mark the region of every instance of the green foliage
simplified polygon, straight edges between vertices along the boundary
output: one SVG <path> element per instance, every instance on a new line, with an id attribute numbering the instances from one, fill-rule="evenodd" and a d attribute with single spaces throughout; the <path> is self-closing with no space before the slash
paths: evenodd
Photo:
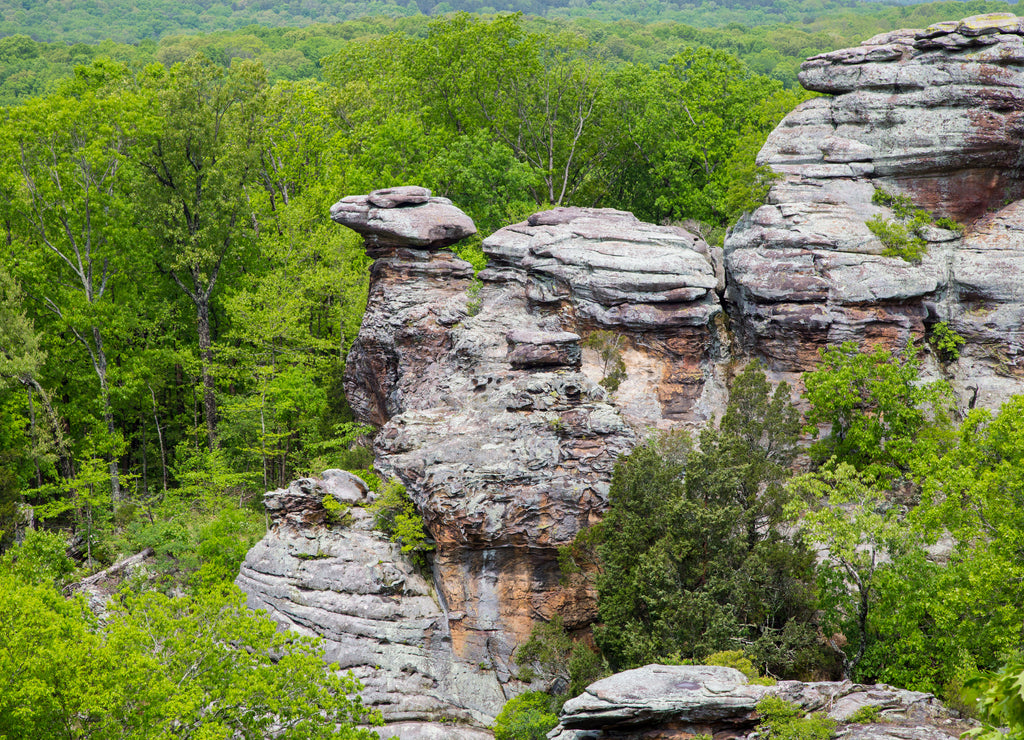
<path id="1" fill-rule="evenodd" d="M 805 717 L 802 708 L 769 694 L 757 704 L 757 711 L 760 716 L 758 730 L 769 740 L 827 740 L 835 736 L 836 722 L 820 714 Z"/>
<path id="2" fill-rule="evenodd" d="M 896 217 L 895 222 L 877 214 L 866 222 L 867 227 L 878 237 L 885 247 L 884 256 L 898 257 L 910 262 L 920 262 L 927 250 L 927 242 L 923 228 L 933 224 L 944 229 L 962 232 L 964 227 L 948 217 L 936 219 L 928 212 L 915 206 L 909 197 L 877 188 L 874 193 L 872 203 L 890 208 Z"/>
<path id="3" fill-rule="evenodd" d="M 597 351 L 601 367 L 602 377 L 599 384 L 611 393 L 615 392 L 623 380 L 627 377 L 626 366 L 622 355 L 625 345 L 625 338 L 620 334 L 605 330 L 598 330 L 587 335 L 583 342 L 583 347 Z"/>
<path id="4" fill-rule="evenodd" d="M 948 440 L 950 419 L 951 391 L 945 382 L 920 383 L 918 377 L 920 365 L 912 344 L 897 358 L 881 347 L 869 353 L 862 353 L 855 343 L 848 342 L 821 349 L 821 363 L 817 369 L 804 374 L 805 396 L 811 407 L 806 420 L 813 425 L 829 424 L 829 435 L 811 445 L 811 457 L 818 462 L 823 462 L 834 456 L 840 461 L 885 477 L 908 472 L 915 461 L 926 457 L 928 452 L 941 448 Z"/>
<path id="5" fill-rule="evenodd" d="M 883 256 L 900 258 L 908 262 L 919 263 L 927 251 L 927 242 L 914 226 L 901 223 L 887 219 L 877 214 L 866 222 L 866 226 L 884 244 Z"/>
<path id="6" fill-rule="evenodd" d="M 572 697 L 580 695 L 589 685 L 602 678 L 609 676 L 612 672 L 607 662 L 600 653 L 595 651 L 583 642 L 576 642 L 573 646 L 569 656 L 568 665 L 569 686 L 567 696 Z"/>
<path id="7" fill-rule="evenodd" d="M 469 316 L 476 316 L 479 312 L 482 306 L 482 300 L 479 296 L 483 283 L 478 278 L 474 278 L 470 283 L 466 290 L 467 303 L 466 304 L 466 311 Z"/>
<path id="8" fill-rule="evenodd" d="M 573 640 L 565 629 L 562 618 L 557 614 L 549 621 L 535 624 L 531 632 L 530 639 L 518 648 L 515 654 L 515 663 L 521 667 L 520 679 L 529 682 L 541 676 L 552 685 L 565 687 L 558 696 L 563 699 L 579 695 L 591 683 L 611 673 L 602 656 L 580 641 Z"/>
<path id="9" fill-rule="evenodd" d="M 1018 740 L 1024 736 L 1024 659 L 1018 656 L 1004 665 L 995 675 L 975 678 L 972 682 L 972 688 L 979 693 L 977 701 L 978 712 L 983 724 L 965 733 L 963 737 L 978 740 Z"/>
<path id="10" fill-rule="evenodd" d="M 425 553 L 435 548 L 429 540 L 422 517 L 416 511 L 415 504 L 407 493 L 405 487 L 396 479 L 391 479 L 369 506 L 369 511 L 375 515 L 376 526 L 394 542 L 400 544 L 402 552 L 411 554 L 422 563 Z"/>
<path id="11" fill-rule="evenodd" d="M 352 522 L 352 518 L 349 512 L 351 505 L 346 502 L 340 502 L 332 494 L 326 494 L 321 501 L 326 514 L 327 520 L 332 525 L 345 527 L 350 526 Z"/>
<path id="12" fill-rule="evenodd" d="M 74 564 L 67 554 L 67 539 L 62 533 L 43 530 L 28 529 L 25 533 L 24 540 L 0 556 L 0 572 L 11 575 L 22 583 L 44 585 L 63 586 L 74 570 Z"/>
<path id="13" fill-rule="evenodd" d="M 29 585 L 3 573 L 0 580 L 0 676 L 6 690 L 0 696 L 0 734 L 10 737 L 122 738 L 208 738 L 233 736 L 369 740 L 377 735 L 354 725 L 380 722 L 379 716 L 366 710 L 353 695 L 360 687 L 353 677 L 336 675 L 323 661 L 323 650 L 316 642 L 289 632 L 279 632 L 273 621 L 244 607 L 244 596 L 236 590 L 207 592 L 197 597 L 169 598 L 157 593 L 122 597 L 103 626 L 97 625 L 80 599 L 65 600 L 49 585 Z"/>
<path id="14" fill-rule="evenodd" d="M 775 685 L 776 680 L 762 676 L 749 657 L 743 650 L 728 650 L 712 653 L 699 661 L 704 665 L 729 667 L 737 669 L 747 677 L 750 683 L 760 685 Z"/>
<path id="15" fill-rule="evenodd" d="M 798 423 L 785 385 L 772 393 L 759 367 L 751 365 L 737 378 L 719 429 L 703 433 L 700 448 L 685 463 L 664 458 L 655 444 L 642 445 L 617 464 L 612 479 L 609 510 L 602 525 L 603 539 L 597 548 L 602 565 L 597 580 L 600 626 L 594 631 L 600 648 L 613 667 L 620 670 L 672 656 L 687 660 L 742 646 L 771 672 L 795 676 L 817 668 L 823 659 L 814 631 L 813 554 L 779 533 L 786 491 L 780 484 L 794 455 Z"/>
<path id="16" fill-rule="evenodd" d="M 861 707 L 850 716 L 848 721 L 852 723 L 865 724 L 877 723 L 880 719 L 881 709 L 877 706 L 866 705 Z"/>
<path id="17" fill-rule="evenodd" d="M 939 322 L 932 325 L 928 340 L 943 362 L 955 362 L 959 357 L 961 347 L 967 341 L 945 322 Z"/>
<path id="18" fill-rule="evenodd" d="M 844 651 L 844 673 L 853 676 L 867 648 L 869 613 L 874 597 L 875 581 L 879 571 L 891 566 L 892 561 L 919 544 L 914 538 L 914 532 L 903 521 L 903 511 L 889 502 L 870 474 L 858 473 L 850 464 L 831 461 L 817 471 L 794 479 L 790 485 L 799 498 L 791 507 L 792 518 L 797 522 L 808 542 L 822 546 L 836 567 L 828 566 L 822 569 L 822 590 L 825 595 L 825 629 L 830 634 L 839 629 L 852 641 L 848 647 L 832 645 Z"/>
<path id="19" fill-rule="evenodd" d="M 558 724 L 558 716 L 552 709 L 552 697 L 542 692 L 526 692 L 508 701 L 498 715 L 492 728 L 496 740 L 544 740 L 546 734 Z"/>

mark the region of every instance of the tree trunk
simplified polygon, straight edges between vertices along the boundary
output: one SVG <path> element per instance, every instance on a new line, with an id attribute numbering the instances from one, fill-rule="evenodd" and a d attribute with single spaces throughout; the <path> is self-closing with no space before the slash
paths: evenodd
<path id="1" fill-rule="evenodd" d="M 107 362 L 99 328 L 93 327 L 93 335 L 96 348 L 95 361 L 95 367 L 100 383 L 104 414 L 104 419 L 108 434 L 113 441 L 116 433 L 110 402 L 109 389 L 107 379 Z M 116 452 L 110 452 L 109 470 L 111 479 L 112 500 L 115 504 L 123 499 L 119 476 L 119 466 Z"/>
<path id="2" fill-rule="evenodd" d="M 216 427 L 216 404 L 212 364 L 213 358 L 210 325 L 210 302 L 207 296 L 200 294 L 196 300 L 197 312 L 197 324 L 201 364 L 202 382 L 204 394 L 203 403 L 210 450 L 215 450 L 217 446 Z"/>

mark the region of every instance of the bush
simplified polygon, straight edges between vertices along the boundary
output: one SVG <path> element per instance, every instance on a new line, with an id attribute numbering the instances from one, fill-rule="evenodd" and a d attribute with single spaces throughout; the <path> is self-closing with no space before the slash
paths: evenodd
<path id="1" fill-rule="evenodd" d="M 746 653 L 740 649 L 715 652 L 703 659 L 702 663 L 711 666 L 718 666 L 735 668 L 745 675 L 751 683 L 761 685 L 774 685 L 777 681 L 762 676 Z"/>
<path id="2" fill-rule="evenodd" d="M 943 362 L 953 362 L 959 358 L 960 348 L 967 341 L 945 322 L 938 322 L 932 327 L 928 341 Z"/>
<path id="3" fill-rule="evenodd" d="M 403 553 L 410 553 L 414 559 L 423 564 L 424 554 L 433 549 L 433 544 L 429 542 L 423 519 L 416 511 L 414 503 L 407 493 L 404 485 L 395 480 L 390 480 L 368 509 L 374 514 L 376 526 L 394 542 L 400 545 Z"/>
<path id="4" fill-rule="evenodd" d="M 757 711 L 761 718 L 758 728 L 760 734 L 770 740 L 827 740 L 835 735 L 836 722 L 823 715 L 813 715 L 806 718 L 802 709 L 775 696 L 767 696 L 758 703 Z"/>
<path id="5" fill-rule="evenodd" d="M 597 351 L 602 364 L 602 378 L 598 383 L 611 393 L 615 392 L 627 375 L 626 367 L 622 355 L 624 344 L 623 336 L 607 330 L 601 330 L 589 334 L 583 342 L 583 347 Z"/>
<path id="6" fill-rule="evenodd" d="M 558 717 L 552 709 L 552 697 L 542 692 L 527 692 L 508 701 L 498 715 L 492 728 L 496 740 L 545 740 L 546 734 L 558 724 Z"/>

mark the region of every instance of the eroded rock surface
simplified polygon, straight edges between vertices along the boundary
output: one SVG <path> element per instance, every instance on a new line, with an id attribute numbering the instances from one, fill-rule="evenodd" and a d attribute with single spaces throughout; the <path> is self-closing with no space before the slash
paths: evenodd
<path id="1" fill-rule="evenodd" d="M 561 582 L 556 549 L 603 515 L 614 461 L 636 443 L 638 430 L 661 424 L 707 420 L 719 393 L 721 255 L 682 229 L 645 224 L 625 212 L 589 209 L 555 209 L 495 233 L 483 243 L 492 263 L 474 282 L 471 266 L 445 251 L 376 246 L 369 301 L 360 334 L 349 355 L 345 379 L 347 396 L 359 418 L 382 426 L 374 444 L 380 471 L 405 483 L 437 546 L 432 559 L 439 597 L 446 610 L 454 655 L 464 663 L 489 667 L 510 693 L 522 690 L 511 655 L 537 621 L 560 614 L 570 628 L 587 625 L 594 617 L 594 596 L 585 582 Z M 613 394 L 599 384 L 607 369 L 597 350 L 587 347 L 587 337 L 606 329 L 631 369 Z"/>
<path id="2" fill-rule="evenodd" d="M 875 37 L 859 46 L 812 57 L 803 65 L 799 80 L 809 89 L 831 94 L 802 103 L 772 132 L 758 159 L 782 176 L 771 188 L 767 204 L 742 219 L 728 235 L 725 246 L 728 279 L 727 304 L 744 349 L 781 373 L 807 370 L 816 363 L 819 347 L 848 340 L 899 350 L 943 320 L 971 341 L 960 362 L 948 367 L 965 405 L 990 404 L 1024 388 L 1024 349 L 1020 329 L 1020 203 L 1024 182 L 1024 47 L 1021 20 L 1009 14 L 990 14 L 916 30 L 902 30 Z M 965 233 L 931 226 L 924 230 L 927 252 L 918 263 L 883 254 L 886 248 L 866 224 L 874 218 L 898 221 L 893 209 L 871 202 L 877 188 L 905 196 L 937 217 L 954 217 L 966 227 Z"/>
<path id="3" fill-rule="evenodd" d="M 562 324 L 583 335 L 606 330 L 622 338 L 622 350 L 630 372 L 613 397 L 614 405 L 637 427 L 661 425 L 664 421 L 701 424 L 711 416 L 723 390 L 716 365 L 728 352 L 719 293 L 725 287 L 721 252 L 681 228 L 643 223 L 630 213 L 608 209 L 556 208 L 495 232 L 482 243 L 491 263 L 479 278 L 495 286 L 517 286 L 530 312 L 557 316 Z M 599 381 L 601 374 L 590 372 Z"/>
<path id="4" fill-rule="evenodd" d="M 278 624 L 302 634 L 324 638 L 327 660 L 353 672 L 364 684 L 363 702 L 381 711 L 388 722 L 384 736 L 398 735 L 403 740 L 437 737 L 479 740 L 480 733 L 449 722 L 487 724 L 506 699 L 493 674 L 454 656 L 447 616 L 438 601 L 432 585 L 396 546 L 373 528 L 372 517 L 365 509 L 371 495 L 358 477 L 333 469 L 318 479 L 300 479 L 287 488 L 266 493 L 265 504 L 272 523 L 267 535 L 249 551 L 235 583 L 246 592 L 248 606 L 265 610 Z M 333 522 L 322 502 L 326 496 L 349 508 L 343 522 Z M 442 720 L 450 724 L 432 727 Z"/>
<path id="5" fill-rule="evenodd" d="M 557 727 L 547 736 L 553 740 L 595 740 L 637 737 L 686 740 L 698 735 L 712 736 L 718 740 L 756 738 L 757 702 L 771 694 L 800 706 L 807 713 L 821 712 L 839 723 L 839 737 L 863 740 L 955 740 L 968 726 L 930 694 L 901 690 L 883 685 L 861 685 L 848 682 L 814 682 L 783 681 L 772 687 L 751 685 L 740 671 L 726 667 L 650 665 L 605 678 L 589 686 L 584 693 L 565 704 Z M 877 720 L 864 724 L 850 722 L 865 706 L 878 710 Z"/>
<path id="6" fill-rule="evenodd" d="M 447 198 L 433 197 L 429 189 L 413 186 L 405 186 L 374 191 L 367 195 L 347 196 L 330 208 L 332 220 L 355 230 L 363 236 L 369 254 L 374 257 L 389 248 L 406 247 L 435 250 L 455 243 L 477 232 L 471 219 Z"/>

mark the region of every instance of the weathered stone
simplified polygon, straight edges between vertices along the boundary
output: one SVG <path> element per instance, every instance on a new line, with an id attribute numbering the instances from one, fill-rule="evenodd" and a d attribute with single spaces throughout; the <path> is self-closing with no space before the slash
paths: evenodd
<path id="1" fill-rule="evenodd" d="M 393 249 L 403 247 L 435 250 L 455 243 L 477 232 L 471 219 L 446 198 L 432 197 L 429 189 L 409 186 L 375 191 L 367 195 L 347 196 L 330 208 L 333 220 L 354 230 L 364 237 L 368 255 L 383 256 Z"/>
<path id="2" fill-rule="evenodd" d="M 344 471 L 326 471 L 322 478 L 301 479 L 285 489 L 266 493 L 265 500 L 272 524 L 267 534 L 247 555 L 236 582 L 246 593 L 248 606 L 265 610 L 275 622 L 299 633 L 323 637 L 327 660 L 353 672 L 365 685 L 361 694 L 366 704 L 381 711 L 387 721 L 399 723 L 384 728 L 385 737 L 396 735 L 402 740 L 443 737 L 477 740 L 490 734 L 468 729 L 463 734 L 446 734 L 448 725 L 430 726 L 430 720 L 488 724 L 505 700 L 493 673 L 453 655 L 448 614 L 435 598 L 434 589 L 396 545 L 374 529 L 372 516 L 364 508 L 371 496 L 362 480 Z M 330 523 L 322 504 L 327 495 L 348 504 L 348 524 Z"/>
<path id="3" fill-rule="evenodd" d="M 1024 43 L 1018 17 L 1003 12 L 940 24 L 918 32 L 903 30 L 872 39 L 857 47 L 818 55 L 804 63 L 800 78 L 806 88 L 835 95 L 806 101 L 789 115 L 769 137 L 757 160 L 783 175 L 769 190 L 768 204 L 740 220 L 726 239 L 727 305 L 744 350 L 766 359 L 774 371 L 789 372 L 811 369 L 822 346 L 848 340 L 900 350 L 938 321 L 947 321 L 969 341 L 959 362 L 947 367 L 965 405 L 994 403 L 1011 389 L 1024 390 L 1021 284 L 1020 211 L 1015 203 L 995 215 L 991 211 L 1019 197 L 1024 189 Z M 922 231 L 928 250 L 919 264 L 884 255 L 885 247 L 867 226 L 871 219 L 897 220 L 891 209 L 871 203 L 876 187 L 903 195 L 936 216 L 954 216 L 966 224 L 966 235 L 930 226 Z"/>
<path id="4" fill-rule="evenodd" d="M 799 706 L 806 712 L 823 712 L 840 724 L 839 737 L 867 740 L 952 740 L 970 726 L 931 695 L 879 685 L 860 685 L 849 682 L 827 682 L 807 683 L 786 680 L 770 687 L 749 684 L 745 676 L 735 669 L 709 666 L 672 666 L 650 665 L 608 677 L 588 686 L 584 693 L 564 704 L 559 725 L 547 735 L 552 740 L 599 740 L 617 738 L 658 737 L 682 740 L 706 734 L 720 740 L 739 740 L 756 737 L 757 702 L 772 694 Z M 878 721 L 868 724 L 845 724 L 865 706 L 878 709 Z"/>
<path id="5" fill-rule="evenodd" d="M 569 332 L 545 332 L 514 330 L 505 335 L 508 346 L 508 360 L 513 368 L 522 369 L 534 367 L 543 367 L 562 366 L 578 368 L 582 358 L 579 335 Z"/>

